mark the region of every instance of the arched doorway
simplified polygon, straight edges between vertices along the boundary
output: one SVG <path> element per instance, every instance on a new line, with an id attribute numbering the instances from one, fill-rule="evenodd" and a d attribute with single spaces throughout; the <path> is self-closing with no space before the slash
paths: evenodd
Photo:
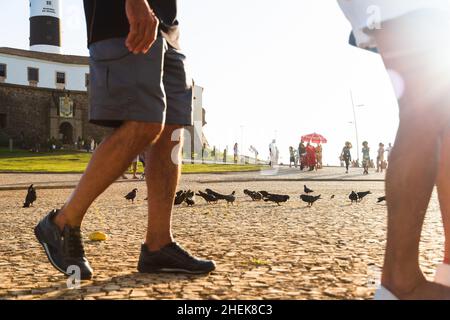
<path id="1" fill-rule="evenodd" d="M 73 136 L 74 130 L 72 125 L 71 124 L 67 122 L 62 122 L 59 128 L 59 133 L 61 134 L 62 138 L 62 143 L 65 144 L 72 144 L 74 143 Z"/>

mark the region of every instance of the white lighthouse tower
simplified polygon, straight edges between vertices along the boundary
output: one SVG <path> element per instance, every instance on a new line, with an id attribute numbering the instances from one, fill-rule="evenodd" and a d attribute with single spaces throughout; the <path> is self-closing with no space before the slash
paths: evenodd
<path id="1" fill-rule="evenodd" d="M 61 53 L 61 42 L 60 19 L 60 0 L 30 0 L 30 50 L 51 53 Z"/>

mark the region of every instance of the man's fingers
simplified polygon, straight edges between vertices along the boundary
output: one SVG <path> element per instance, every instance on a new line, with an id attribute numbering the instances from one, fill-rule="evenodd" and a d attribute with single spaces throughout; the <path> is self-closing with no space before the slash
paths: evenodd
<path id="1" fill-rule="evenodd" d="M 146 35 L 146 44 L 143 49 L 142 52 L 145 53 L 149 50 L 155 41 L 157 37 L 158 27 L 158 22 L 154 23 L 156 24 L 152 24 L 152 27 L 148 29 L 149 33 L 150 34 Z"/>
<path id="2" fill-rule="evenodd" d="M 130 31 L 126 40 L 126 45 L 128 50 L 136 54 L 147 51 L 156 39 L 158 27 L 158 20 L 154 13 L 151 9 L 147 1 L 135 1 L 127 0 L 125 4 L 126 15 L 130 24 Z"/>
<path id="3" fill-rule="evenodd" d="M 127 12 L 128 17 L 130 24 L 130 31 L 127 37 L 126 41 L 126 45 L 128 50 L 136 54 L 140 53 L 144 53 L 148 51 L 151 46 L 156 39 L 158 28 L 159 23 L 158 19 L 150 9 L 148 13 L 149 14 L 140 12 L 138 14 L 132 11 L 130 6 L 130 12 Z M 141 16 L 136 19 L 136 15 Z"/>
<path id="4" fill-rule="evenodd" d="M 147 47 L 144 48 L 144 53 L 146 53 L 151 47 L 155 41 L 157 37 L 159 26 L 159 21 L 154 15 L 154 23 L 152 23 L 152 26 L 151 31 L 149 36 L 151 40 L 148 44 Z"/>
<path id="5" fill-rule="evenodd" d="M 152 38 L 152 42 L 149 46 L 147 50 L 148 50 L 156 39 L 158 35 L 159 27 L 159 20 L 155 15 L 154 20 L 155 18 L 155 23 L 153 25 L 151 37 Z"/>
<path id="6" fill-rule="evenodd" d="M 144 24 L 138 22 L 134 22 L 134 23 L 130 25 L 130 32 L 127 39 L 126 44 L 128 48 L 131 52 L 137 53 L 136 49 L 139 43 L 142 41 L 144 32 L 145 32 L 144 28 L 145 28 Z"/>
<path id="7" fill-rule="evenodd" d="M 126 40 L 126 45 L 130 51 L 133 51 L 134 48 L 133 45 L 137 36 L 138 30 L 138 25 L 136 22 L 132 22 L 131 24 L 130 22 L 130 31 Z"/>
<path id="8" fill-rule="evenodd" d="M 137 45 L 136 50 L 137 51 L 142 53 L 146 53 L 150 48 L 154 42 L 156 38 L 158 25 L 158 20 L 154 17 L 152 17 L 150 21 L 146 24 L 145 31 L 142 41 Z"/>
<path id="9" fill-rule="evenodd" d="M 146 31 L 143 42 L 142 42 L 140 47 L 139 48 L 139 52 L 144 53 L 144 54 L 148 51 L 152 44 L 153 44 L 154 40 L 152 37 L 152 31 L 151 26 L 150 28 L 146 28 Z"/>
<path id="10" fill-rule="evenodd" d="M 139 44 L 141 43 L 145 33 L 145 26 L 144 24 L 140 22 L 137 26 L 137 32 L 135 37 L 132 43 L 131 44 L 131 51 L 136 54 L 138 53 L 138 51 L 137 49 Z"/>
<path id="11" fill-rule="evenodd" d="M 152 40 L 151 37 L 152 27 L 151 23 L 148 23 L 143 26 L 143 33 L 142 37 L 137 45 L 136 44 L 135 52 L 139 52 L 140 53 L 144 51 L 144 50 Z"/>

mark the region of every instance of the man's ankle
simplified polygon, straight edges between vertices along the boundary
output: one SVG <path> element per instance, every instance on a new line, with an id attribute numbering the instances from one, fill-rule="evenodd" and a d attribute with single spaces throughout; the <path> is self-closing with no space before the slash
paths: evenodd
<path id="1" fill-rule="evenodd" d="M 53 219 L 53 223 L 55 223 L 58 227 L 61 232 L 63 230 L 65 225 L 66 225 L 66 219 L 64 215 L 63 215 L 61 210 L 57 212 L 57 213 Z"/>
<path id="2" fill-rule="evenodd" d="M 59 210 L 57 214 L 54 218 L 53 222 L 57 225 L 61 232 L 62 231 L 63 231 L 65 226 L 72 226 L 70 227 L 80 226 L 80 224 L 69 221 L 69 220 L 62 208 L 61 210 Z"/>
<path id="3" fill-rule="evenodd" d="M 144 243 L 149 251 L 151 252 L 155 252 L 160 250 L 166 246 L 173 242 L 173 239 L 171 238 L 160 241 L 148 241 L 148 240 Z"/>
<path id="4" fill-rule="evenodd" d="M 426 279 L 420 269 L 421 268 L 409 269 L 409 272 L 406 267 L 402 269 L 400 268 L 395 268 L 389 269 L 385 267 L 382 275 L 381 284 L 386 288 L 395 294 L 400 296 L 406 294 L 413 292 L 421 283 L 426 282 Z"/>

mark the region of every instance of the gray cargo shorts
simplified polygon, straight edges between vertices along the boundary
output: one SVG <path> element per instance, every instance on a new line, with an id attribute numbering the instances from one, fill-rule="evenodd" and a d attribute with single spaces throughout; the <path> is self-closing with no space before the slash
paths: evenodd
<path id="1" fill-rule="evenodd" d="M 145 54 L 136 55 L 130 52 L 125 45 L 125 38 L 116 38 L 104 40 L 91 44 L 89 48 L 90 53 L 89 114 L 89 121 L 95 124 L 110 127 L 119 127 L 124 121 L 135 121 L 170 124 L 186 126 L 192 125 L 192 80 L 187 77 L 185 66 L 185 56 L 178 50 L 170 46 L 163 37 L 158 37 L 149 51 Z"/>

